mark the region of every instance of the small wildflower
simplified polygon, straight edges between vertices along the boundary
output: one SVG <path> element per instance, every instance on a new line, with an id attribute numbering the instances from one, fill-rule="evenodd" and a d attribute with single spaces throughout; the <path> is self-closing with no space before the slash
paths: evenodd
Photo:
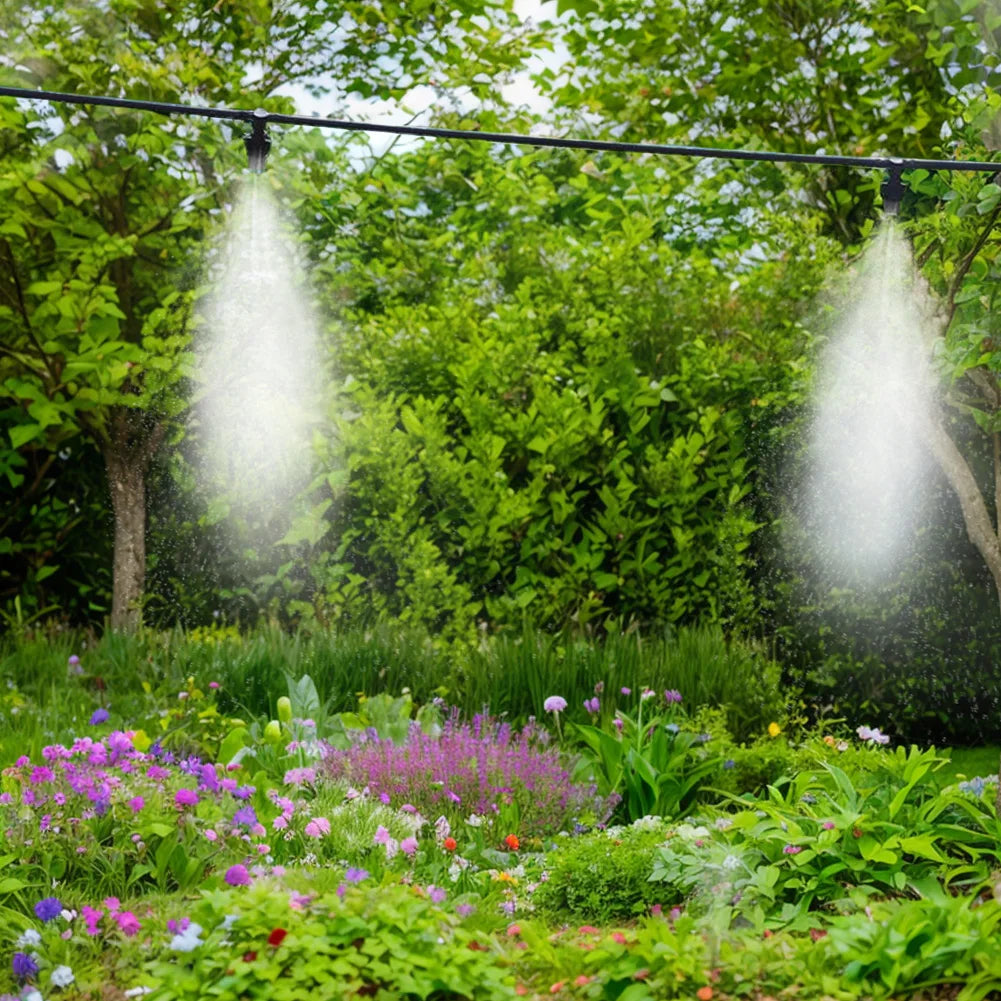
<path id="1" fill-rule="evenodd" d="M 780 735 L 781 731 L 781 727 L 775 722 L 771 722 L 768 727 L 767 731 L 770 737 L 774 738 Z"/>
<path id="2" fill-rule="evenodd" d="M 53 920 L 60 915 L 62 908 L 62 903 L 56 898 L 50 896 L 39 901 L 34 908 L 34 913 L 39 920 L 46 923 Z"/>
<path id="3" fill-rule="evenodd" d="M 457 842 L 454 838 L 450 837 L 446 837 L 443 842 L 443 847 L 446 851 L 450 852 L 454 852 L 457 848 Z"/>
<path id="4" fill-rule="evenodd" d="M 712 987 L 707 985 L 700 988 L 696 991 L 696 998 L 700 1001 L 711 1001 L 714 993 Z"/>
<path id="5" fill-rule="evenodd" d="M 245 886 L 250 884 L 251 878 L 246 866 L 240 864 L 236 864 L 227 869 L 224 879 L 227 884 L 231 886 Z"/>
<path id="6" fill-rule="evenodd" d="M 411 857 L 415 854 L 418 848 L 418 842 L 416 838 L 412 837 L 406 837 L 401 840 L 399 845 L 400 849 L 406 856 Z"/>
<path id="7" fill-rule="evenodd" d="M 546 712 L 560 713 L 567 708 L 567 702 L 563 697 L 555 695 L 545 699 L 543 707 Z"/>
<path id="8" fill-rule="evenodd" d="M 268 937 L 267 942 L 270 946 L 277 947 L 279 946 L 287 935 L 287 931 L 283 928 L 274 928 Z"/>
<path id="9" fill-rule="evenodd" d="M 834 829 L 836 825 L 833 821 L 827 820 L 822 825 L 823 830 L 830 830 Z"/>
<path id="10" fill-rule="evenodd" d="M 50 976 L 50 983 L 55 987 L 61 988 L 70 986 L 74 981 L 74 975 L 71 968 L 67 965 L 61 964 L 54 968 Z"/>
<path id="11" fill-rule="evenodd" d="M 667 704 L 676 704 L 682 702 L 682 696 L 679 690 L 669 689 L 664 691 L 664 699 Z"/>
<path id="12" fill-rule="evenodd" d="M 584 700 L 583 705 L 586 711 L 592 714 L 597 714 L 600 709 L 600 699 L 596 696 L 592 698 Z"/>
<path id="13" fill-rule="evenodd" d="M 328 819 L 324 817 L 315 817 L 307 823 L 304 832 L 308 837 L 319 838 L 330 833 L 330 823 Z"/>
<path id="14" fill-rule="evenodd" d="M 199 801 L 199 796 L 195 791 L 187 788 L 181 788 L 175 794 L 174 799 L 175 805 L 181 808 L 196 805 Z"/>
<path id="15" fill-rule="evenodd" d="M 505 837 L 504 842 L 507 847 L 512 851 L 518 851 L 520 847 L 520 842 L 518 837 L 514 834 L 510 834 Z"/>
<path id="16" fill-rule="evenodd" d="M 631 688 L 624 686 L 620 689 L 620 693 L 624 696 L 627 696 L 631 695 Z"/>
<path id="17" fill-rule="evenodd" d="M 802 846 L 788 844 L 783 847 L 783 854 L 788 855 L 794 855 L 798 854 L 803 851 Z"/>
<path id="18" fill-rule="evenodd" d="M 101 707 L 94 711 L 89 720 L 89 725 L 93 726 L 97 726 L 107 722 L 110 717 L 109 711 L 105 708 Z"/>
<path id="19" fill-rule="evenodd" d="M 344 877 L 345 881 L 350 884 L 357 884 L 369 878 L 369 872 L 363 868 L 351 867 L 346 870 Z"/>
<path id="20" fill-rule="evenodd" d="M 13 953 L 12 962 L 12 969 L 15 976 L 22 980 L 26 980 L 35 976 L 38 972 L 39 968 L 34 958 L 30 955 L 20 951 Z"/>

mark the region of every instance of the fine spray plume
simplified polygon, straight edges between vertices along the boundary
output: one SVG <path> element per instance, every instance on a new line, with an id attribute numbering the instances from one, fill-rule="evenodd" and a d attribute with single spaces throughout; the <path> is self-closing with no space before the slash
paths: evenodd
<path id="1" fill-rule="evenodd" d="M 931 517 L 929 484 L 937 476 L 928 441 L 935 417 L 935 384 L 930 361 L 932 339 L 936 326 L 932 297 L 917 274 L 909 244 L 893 221 L 905 189 L 896 169 L 882 186 L 886 219 L 838 296 L 831 333 L 819 365 L 814 414 L 810 432 L 809 469 L 801 512 L 813 545 L 815 563 L 833 580 L 861 586 L 886 580 L 900 565 Z"/>
<path id="2" fill-rule="evenodd" d="M 312 471 L 312 433 L 321 421 L 319 330 L 310 289 L 289 234 L 284 225 L 270 185 L 249 177 L 242 185 L 210 278 L 212 290 L 202 308 L 198 378 L 202 387 L 193 412 L 200 451 L 198 477 L 205 495 L 256 534 L 255 544 L 267 546 L 287 532 L 300 493 L 309 482 Z M 245 138 L 251 171 L 262 173 L 271 144 L 265 126 L 267 112 L 254 111 L 253 132 Z"/>

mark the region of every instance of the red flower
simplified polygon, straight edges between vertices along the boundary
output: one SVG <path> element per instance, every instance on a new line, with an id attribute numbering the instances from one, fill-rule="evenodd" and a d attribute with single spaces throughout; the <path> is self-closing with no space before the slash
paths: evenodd
<path id="1" fill-rule="evenodd" d="M 287 931 L 282 928 L 275 928 L 268 937 L 267 942 L 270 946 L 278 947 L 287 935 Z"/>
<path id="2" fill-rule="evenodd" d="M 520 842 L 517 836 L 513 834 L 509 834 L 504 840 L 505 845 L 512 851 L 517 851 L 520 847 Z"/>
<path id="3" fill-rule="evenodd" d="M 253 962 L 257 959 L 257 955 L 256 951 L 249 951 L 244 953 L 242 958 L 244 962 L 248 963 Z"/>
<path id="4" fill-rule="evenodd" d="M 457 846 L 457 842 L 454 838 L 450 837 L 446 837 L 443 842 L 443 846 L 446 851 L 452 852 L 456 850 Z"/>

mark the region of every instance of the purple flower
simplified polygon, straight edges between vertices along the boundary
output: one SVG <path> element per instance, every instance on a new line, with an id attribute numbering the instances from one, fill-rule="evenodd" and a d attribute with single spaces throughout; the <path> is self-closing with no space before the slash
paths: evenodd
<path id="1" fill-rule="evenodd" d="M 257 822 L 257 818 L 256 813 L 253 807 L 248 805 L 240 808 L 233 815 L 233 823 L 237 825 L 254 826 Z"/>
<path id="2" fill-rule="evenodd" d="M 409 857 L 413 856 L 416 852 L 418 848 L 418 842 L 416 838 L 412 837 L 405 837 L 400 842 L 400 850 Z"/>
<path id="3" fill-rule="evenodd" d="M 437 887 L 433 885 L 428 885 L 427 890 L 429 899 L 434 903 L 438 904 L 443 902 L 447 896 L 447 892 L 442 888 Z"/>
<path id="4" fill-rule="evenodd" d="M 250 874 L 246 866 L 240 864 L 236 864 L 228 868 L 224 877 L 225 882 L 231 886 L 245 886 L 250 884 L 251 880 Z"/>
<path id="5" fill-rule="evenodd" d="M 600 699 L 596 696 L 592 698 L 584 700 L 583 705 L 586 710 L 587 711 L 592 714 L 598 713 L 600 709 Z"/>
<path id="6" fill-rule="evenodd" d="M 21 980 L 26 980 L 35 976 L 38 972 L 38 966 L 32 956 L 26 953 L 18 951 L 13 954 L 12 963 L 13 974 Z"/>
<path id="7" fill-rule="evenodd" d="M 369 878 L 369 872 L 363 868 L 350 867 L 346 870 L 344 878 L 347 883 L 353 884 L 357 884 Z"/>
<path id="8" fill-rule="evenodd" d="M 102 707 L 94 711 L 89 720 L 89 725 L 96 726 L 107 722 L 110 717 L 108 710 Z"/>
<path id="9" fill-rule="evenodd" d="M 682 702 L 682 696 L 679 690 L 669 689 L 664 692 L 665 702 L 669 704 L 677 704 Z"/>
<path id="10" fill-rule="evenodd" d="M 52 897 L 48 897 L 41 900 L 35 905 L 34 910 L 35 915 L 43 922 L 48 922 L 59 916 L 62 910 L 62 903 L 56 898 Z"/>
<path id="11" fill-rule="evenodd" d="M 562 696 L 554 695 L 545 699 L 543 707 L 546 712 L 560 713 L 567 708 L 567 702 Z"/>

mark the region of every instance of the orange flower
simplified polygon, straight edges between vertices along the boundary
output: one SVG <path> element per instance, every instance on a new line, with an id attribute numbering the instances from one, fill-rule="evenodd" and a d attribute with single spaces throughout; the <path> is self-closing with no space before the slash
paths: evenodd
<path id="1" fill-rule="evenodd" d="M 520 847 L 520 842 L 517 836 L 513 834 L 509 834 L 504 840 L 505 845 L 512 851 L 518 851 Z"/>
<path id="2" fill-rule="evenodd" d="M 709 1001 L 713 996 L 713 989 L 709 986 L 702 986 L 696 993 L 696 997 L 701 1001 Z"/>
<path id="3" fill-rule="evenodd" d="M 446 837 L 443 842 L 443 846 L 446 851 L 452 852 L 456 850 L 457 846 L 457 842 L 454 838 L 450 837 Z"/>

